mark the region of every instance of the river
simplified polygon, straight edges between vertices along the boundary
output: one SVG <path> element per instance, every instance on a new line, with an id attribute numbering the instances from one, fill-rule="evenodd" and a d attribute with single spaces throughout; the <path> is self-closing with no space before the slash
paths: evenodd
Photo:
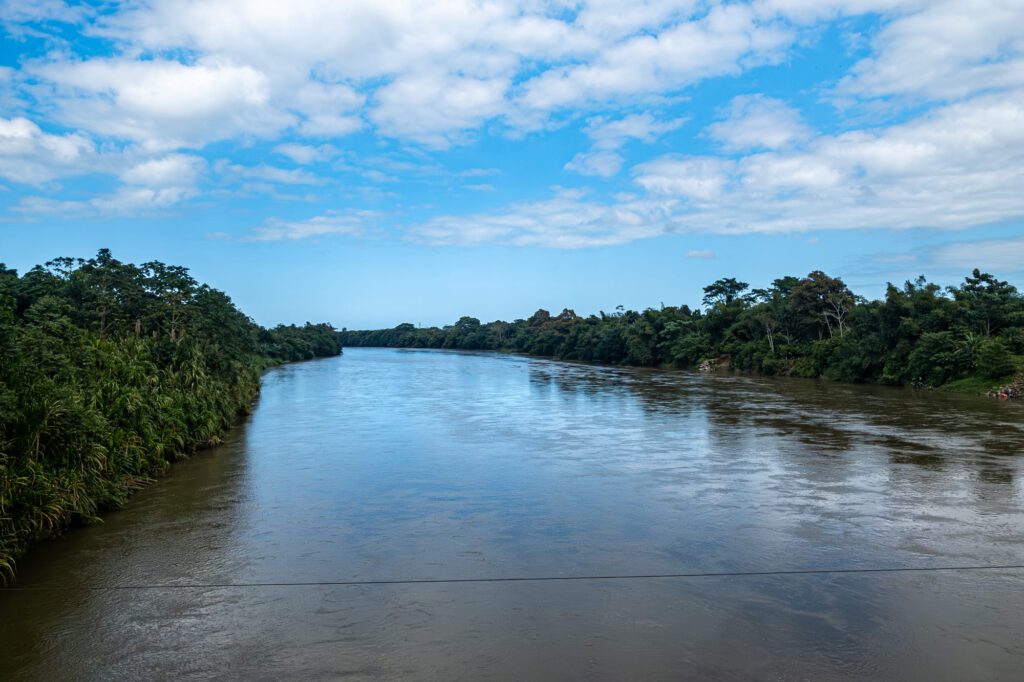
<path id="1" fill-rule="evenodd" d="M 599 367 L 485 353 L 348 348 L 341 357 L 284 366 L 266 373 L 260 403 L 223 446 L 198 454 L 99 523 L 40 546 L 20 562 L 18 589 L 0 591 L 0 678 L 21 680 L 256 679 L 522 679 L 1019 680 L 1024 666 L 1024 569 L 853 572 L 849 570 L 1024 565 L 1024 410 L 1021 405 L 958 395 L 808 381 Z M 583 578 L 568 580 L 442 581 L 508 578 Z"/>

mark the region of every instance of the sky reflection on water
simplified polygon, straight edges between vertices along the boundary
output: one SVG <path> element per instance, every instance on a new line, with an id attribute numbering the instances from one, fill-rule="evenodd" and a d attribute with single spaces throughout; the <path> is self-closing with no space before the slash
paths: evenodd
<path id="1" fill-rule="evenodd" d="M 123 512 L 36 550 L 21 566 L 21 586 L 100 586 L 568 576 L 1024 563 L 1024 491 L 1021 483 L 1022 411 L 1019 405 L 937 393 L 800 381 L 595 367 L 492 354 L 352 349 L 344 357 L 283 367 L 268 374 L 259 406 L 230 443 L 176 467 L 171 478 L 138 495 Z M 269 587 L 0 593 L 0 655 L 16 679 L 180 677 L 428 679 L 532 678 L 1015 679 L 1024 663 L 1024 571 L 1000 571 L 427 585 Z"/>

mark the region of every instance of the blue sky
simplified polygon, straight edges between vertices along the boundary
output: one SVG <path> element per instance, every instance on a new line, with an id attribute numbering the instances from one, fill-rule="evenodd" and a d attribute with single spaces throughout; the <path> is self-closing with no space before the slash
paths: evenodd
<path id="1" fill-rule="evenodd" d="M 700 302 L 701 286 L 727 275 L 761 287 L 775 277 L 823 269 L 867 296 L 880 296 L 886 282 L 925 276 L 952 285 L 975 266 L 1024 285 L 1024 1 L 762 0 L 751 2 L 575 2 L 224 0 L 73 4 L 0 0 L 0 259 L 20 271 L 60 255 L 89 256 L 103 246 L 125 261 L 161 260 L 190 267 L 196 277 L 226 291 L 261 324 L 323 320 L 351 328 L 451 322 L 464 313 L 487 319 L 525 317 L 539 307 L 580 312 Z"/>

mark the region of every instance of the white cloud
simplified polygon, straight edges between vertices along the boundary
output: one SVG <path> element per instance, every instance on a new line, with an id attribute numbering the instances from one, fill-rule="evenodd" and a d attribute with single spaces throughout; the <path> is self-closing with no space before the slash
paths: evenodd
<path id="1" fill-rule="evenodd" d="M 750 4 L 660 0 L 563 2 L 442 0 L 347 0 L 298 0 L 284 4 L 266 0 L 150 0 L 94 16 L 89 31 L 118 41 L 124 56 L 81 59 L 62 57 L 30 65 L 31 74 L 56 89 L 52 96 L 64 122 L 98 134 L 139 142 L 154 149 L 198 147 L 212 141 L 247 136 L 268 137 L 290 128 L 311 138 L 337 138 L 362 129 L 370 119 L 383 133 L 438 148 L 468 141 L 489 122 L 540 130 L 556 111 L 598 103 L 633 104 L 672 93 L 710 77 L 738 74 L 750 68 L 782 59 L 817 22 L 881 11 L 887 22 L 872 42 L 876 54 L 860 62 L 838 90 L 846 95 L 873 97 L 894 93 L 952 96 L 1024 83 L 1022 63 L 1024 10 L 1018 3 L 995 0 L 756 0 Z M 29 3 L 7 1 L 4 13 L 16 21 L 41 20 L 82 21 L 88 14 L 59 2 Z"/>
<path id="2" fill-rule="evenodd" d="M 201 146 L 220 139 L 273 136 L 288 128 L 310 138 L 339 138 L 361 129 L 371 120 L 381 133 L 438 148 L 474 140 L 474 134 L 489 124 L 541 130 L 559 110 L 605 103 L 615 107 L 665 97 L 709 77 L 732 75 L 782 59 L 817 22 L 881 11 L 890 22 L 874 41 L 877 54 L 860 64 L 839 90 L 857 96 L 944 89 L 957 92 L 1021 84 L 1020 9 L 1013 3 L 984 0 L 929 3 L 918 0 L 756 0 L 750 4 L 662 0 L 594 0 L 579 2 L 436 0 L 347 0 L 298 0 L 284 4 L 266 0 L 148 0 L 94 16 L 89 32 L 116 40 L 124 52 L 120 57 L 78 59 L 63 57 L 30 65 L 32 74 L 56 90 L 52 96 L 64 122 L 101 135 L 136 141 L 155 149 Z M 82 20 L 62 3 L 8 3 L 11 16 Z"/>
<path id="3" fill-rule="evenodd" d="M 263 164 L 256 166 L 244 166 L 236 164 L 226 164 L 220 163 L 217 168 L 227 174 L 246 179 L 267 182 L 273 184 L 298 185 L 322 185 L 327 183 L 326 179 L 303 169 L 285 169 Z"/>
<path id="4" fill-rule="evenodd" d="M 299 0 L 285 4 L 256 0 L 215 0 L 170 2 L 157 0 L 105 16 L 97 30 L 139 51 L 161 53 L 187 51 L 204 60 L 250 68 L 263 77 L 275 111 L 287 110 L 299 116 L 295 125 L 301 134 L 313 137 L 337 137 L 361 128 L 363 114 L 369 115 L 386 134 L 399 136 L 441 148 L 507 109 L 504 95 L 512 76 L 529 60 L 569 58 L 600 46 L 562 17 L 562 8 L 535 3 L 475 2 L 468 0 L 397 0 L 385 3 L 360 0 L 339 3 L 332 0 Z"/>
<path id="5" fill-rule="evenodd" d="M 413 229 L 415 239 L 442 244 L 496 243 L 574 248 L 620 243 L 667 233 L 730 233 L 814 231 L 840 229 L 925 227 L 955 229 L 1024 216 L 1024 91 L 1010 95 L 986 96 L 948 106 L 899 125 L 868 131 L 858 131 L 809 139 L 800 151 L 784 150 L 756 153 L 735 159 L 667 155 L 633 167 L 635 183 L 646 192 L 640 196 L 625 195 L 610 203 L 589 199 L 577 192 L 560 192 L 550 200 L 515 204 L 502 211 L 464 216 L 440 216 Z"/>
<path id="6" fill-rule="evenodd" d="M 97 133 L 139 141 L 155 148 L 190 146 L 245 135 L 264 137 L 289 127 L 310 138 L 340 137 L 360 129 L 368 117 L 381 132 L 438 148 L 472 139 L 472 133 L 491 121 L 534 128 L 542 125 L 553 111 L 591 101 L 656 97 L 711 76 L 735 73 L 781 57 L 797 37 L 778 16 L 741 5 L 710 5 L 695 2 L 596 0 L 580 3 L 521 1 L 419 0 L 370 1 L 296 0 L 283 5 L 269 0 L 152 0 L 98 16 L 90 32 L 117 40 L 125 48 L 122 58 L 62 59 L 36 65 L 32 73 L 58 88 L 57 99 L 66 121 Z M 157 55 L 156 59 L 137 59 L 135 55 Z"/>
<path id="7" fill-rule="evenodd" d="M 620 202 L 612 205 L 588 200 L 579 191 L 559 190 L 551 200 L 514 204 L 504 211 L 463 216 L 439 216 L 413 228 L 409 236 L 416 241 L 449 245 L 469 245 L 495 243 L 522 246 L 540 246 L 560 248 L 576 248 L 615 245 L 663 233 L 666 227 L 655 220 L 658 213 L 657 206 L 640 202 Z"/>
<path id="8" fill-rule="evenodd" d="M 142 162 L 131 167 L 121 174 L 121 178 L 126 184 L 144 186 L 156 188 L 167 187 L 174 187 L 191 188 L 196 185 L 205 168 L 205 161 L 199 157 L 181 154 L 171 154 L 161 158 L 153 159 Z"/>
<path id="9" fill-rule="evenodd" d="M 596 117 L 590 120 L 585 130 L 586 134 L 593 140 L 593 144 L 596 149 L 609 150 L 619 149 L 630 140 L 638 140 L 644 142 L 651 142 L 663 135 L 680 127 L 686 122 L 686 118 L 678 118 L 666 120 L 657 120 L 649 111 L 641 114 L 633 114 L 617 120 L 609 120 L 603 117 Z"/>
<path id="10" fill-rule="evenodd" d="M 582 64 L 551 68 L 525 84 L 518 103 L 527 108 L 548 111 L 621 97 L 635 97 L 677 90 L 709 77 L 739 73 L 752 66 L 777 61 L 797 38 L 792 30 L 779 22 L 761 20 L 751 7 L 740 5 L 715 5 L 701 18 L 676 24 L 654 34 L 643 33 L 605 47 L 592 61 Z"/>
<path id="11" fill-rule="evenodd" d="M 26 196 L 14 207 L 18 213 L 31 218 L 53 215 L 93 218 L 111 216 L 133 216 L 157 213 L 199 195 L 198 183 L 205 170 L 205 161 L 199 157 L 181 154 L 170 154 L 162 157 L 139 161 L 125 167 L 119 175 L 123 185 L 109 193 L 98 195 L 87 200 L 61 200 L 38 196 Z M 111 170 L 117 164 L 123 165 L 127 158 L 122 157 L 108 161 L 106 170 Z"/>
<path id="12" fill-rule="evenodd" d="M 686 258 L 690 259 L 707 260 L 713 260 L 718 258 L 713 250 L 691 250 L 686 253 Z"/>
<path id="13" fill-rule="evenodd" d="M 450 177 L 422 147 L 439 150 L 489 134 L 517 135 L 585 121 L 591 145 L 565 154 L 565 169 L 593 177 L 612 178 L 626 165 L 633 142 L 650 143 L 682 125 L 683 118 L 664 120 L 643 111 L 677 111 L 687 90 L 708 78 L 739 76 L 755 67 L 779 62 L 820 35 L 825 23 L 873 13 L 871 34 L 863 44 L 871 51 L 827 95 L 856 113 L 873 112 L 876 126 L 832 134 L 814 132 L 793 108 L 761 94 L 733 99 L 723 118 L 704 132 L 721 146 L 704 156 L 668 154 L 632 168 L 638 195 L 595 199 L 560 192 L 550 200 L 519 203 L 486 215 L 439 217 L 418 227 L 417 238 L 453 244 L 485 241 L 562 246 L 616 243 L 670 231 L 740 232 L 924 225 L 954 228 L 1022 215 L 1024 48 L 1024 5 L 1015 0 L 757 0 L 748 3 L 686 0 L 346 0 L 154 0 L 113 6 L 102 12 L 50 0 L 0 2 L 5 30 L 51 30 L 53 51 L 14 70 L 0 67 L 0 104 L 7 103 L 8 119 L 0 119 L 0 178 L 37 185 L 96 171 L 122 179 L 121 189 L 81 203 L 33 197 L 21 203 L 41 211 L 141 212 L 162 210 L 198 195 L 207 175 L 201 158 L 180 152 L 227 140 L 259 150 L 264 141 L 297 165 L 323 163 L 379 181 Z M 389 167 L 357 159 L 327 142 L 362 130 L 396 139 L 415 162 Z M 306 170 L 276 167 L 246 154 L 246 165 L 232 159 L 214 169 L 236 178 L 276 185 L 318 185 L 325 179 Z M 77 55 L 52 22 L 82 24 L 81 33 L 113 40 L 113 55 Z M 326 214 L 306 227 L 347 229 L 349 215 Z M 895 110 L 918 117 L 886 128 L 884 116 Z M 268 234 L 299 234 L 282 223 L 265 225 Z"/>
<path id="14" fill-rule="evenodd" d="M 596 176 L 606 178 L 616 175 L 621 169 L 624 159 L 619 153 L 607 151 L 597 151 L 599 152 L 582 153 L 576 154 L 563 168 L 585 176 Z"/>
<path id="15" fill-rule="evenodd" d="M 501 113 L 505 106 L 505 92 L 511 83 L 505 78 L 480 78 L 456 76 L 438 71 L 428 71 L 403 75 L 377 91 L 370 117 L 385 134 L 409 138 L 430 147 L 443 149 L 459 139 L 464 139 L 465 131 L 476 128 L 484 121 Z"/>
<path id="16" fill-rule="evenodd" d="M 908 4 L 916 10 L 897 17 L 882 28 L 872 42 L 876 54 L 859 62 L 839 85 L 839 93 L 856 96 L 881 97 L 889 95 L 908 95 L 928 99 L 958 98 L 991 89 L 1024 87 L 1024 3 L 1014 0 L 942 0 Z"/>
<path id="17" fill-rule="evenodd" d="M 342 154 L 337 148 L 331 145 L 325 145 L 313 146 L 295 143 L 285 143 L 274 146 L 273 151 L 276 153 L 286 157 L 299 164 L 308 165 L 313 163 L 327 161 L 338 157 Z"/>
<path id="18" fill-rule="evenodd" d="M 301 115 L 304 119 L 297 129 L 300 134 L 310 137 L 341 137 L 361 129 L 365 123 L 357 113 L 366 98 L 346 84 L 327 84 L 316 82 L 303 85 L 288 99 L 290 108 Z"/>
<path id="19" fill-rule="evenodd" d="M 252 229 L 249 234 L 241 238 L 242 241 L 264 242 L 273 241 L 295 241 L 335 235 L 362 236 L 366 233 L 377 214 L 370 211 L 353 211 L 343 212 L 330 212 L 304 220 L 294 221 L 271 218 L 262 226 Z M 224 237 L 219 234 L 213 236 Z"/>
<path id="20" fill-rule="evenodd" d="M 501 170 L 494 168 L 470 168 L 456 173 L 456 176 L 462 178 L 469 178 L 486 177 L 500 174 Z"/>
<path id="21" fill-rule="evenodd" d="M 688 157 L 666 156 L 634 167 L 637 183 L 652 195 L 684 198 L 694 202 L 707 202 L 716 200 L 722 196 L 734 170 L 734 165 L 731 161 L 709 157 Z"/>
<path id="22" fill-rule="evenodd" d="M 808 138 L 812 132 L 801 120 L 800 114 L 780 100 L 759 95 L 735 97 L 730 104 L 727 118 L 708 127 L 707 132 L 728 151 L 741 151 L 759 149 L 779 149 Z"/>
<path id="23" fill-rule="evenodd" d="M 831 136 L 822 135 L 808 142 L 802 151 L 776 151 L 749 155 L 732 162 L 712 157 L 664 157 L 635 167 L 636 182 L 654 195 L 685 200 L 689 208 L 674 215 L 673 229 L 721 232 L 740 232 L 889 227 L 896 228 L 919 227 L 959 228 L 1024 215 L 1024 173 L 1021 154 L 1024 147 L 1024 91 L 1009 95 L 989 96 L 944 107 L 907 123 L 870 131 L 857 131 Z"/>
<path id="24" fill-rule="evenodd" d="M 469 0 L 393 0 L 381 3 L 370 0 L 297 0 L 284 4 L 270 0 L 180 0 L 175 2 L 155 1 L 107 18 L 104 33 L 157 51 L 185 47 L 209 54 L 230 55 L 267 73 L 289 71 L 297 64 L 316 66 L 319 73 L 335 80 L 376 78 L 410 71 L 424 64 L 453 64 L 471 50 L 478 50 L 484 58 L 495 52 L 509 52 L 533 59 L 563 53 L 576 41 L 571 27 L 547 17 L 543 7 L 536 3 L 476 2 Z M 466 64 L 466 68 L 476 68 L 480 65 Z"/>
<path id="25" fill-rule="evenodd" d="M 53 101 L 63 122 L 102 135 L 134 141 L 149 149 L 155 150 L 202 146 L 209 142 L 241 135 L 268 136 L 279 132 L 295 121 L 292 116 L 269 106 L 270 92 L 266 76 L 251 67 L 213 61 L 188 65 L 168 60 L 135 61 L 121 58 L 83 61 L 58 61 L 30 66 L 31 73 L 54 84 Z"/>
<path id="26" fill-rule="evenodd" d="M 1004 273 L 1017 273 L 1024 272 L 1024 237 L 951 243 L 940 246 L 931 253 L 930 263 L 935 266 L 968 271 L 974 268 L 993 271 L 997 274 Z"/>
<path id="27" fill-rule="evenodd" d="M 92 13 L 91 8 L 84 6 L 71 6 L 59 0 L 1 0 L 0 5 L 0 23 L 7 24 L 21 24 L 33 22 L 56 22 L 72 24 L 76 24 L 81 22 Z"/>
<path id="28" fill-rule="evenodd" d="M 395 177 L 377 169 L 365 169 L 360 171 L 362 176 L 374 182 L 384 183 L 399 182 L 399 178 Z"/>
<path id="29" fill-rule="evenodd" d="M 100 215 L 136 215 L 169 208 L 194 196 L 195 188 L 185 186 L 135 187 L 127 186 L 121 188 L 110 194 L 94 198 L 89 203 Z"/>
<path id="30" fill-rule="evenodd" d="M 0 177 L 17 183 L 40 184 L 61 177 L 88 172 L 94 168 L 96 153 L 93 143 L 87 138 L 79 134 L 54 135 L 45 133 L 33 122 L 24 118 L 0 119 Z"/>
<path id="31" fill-rule="evenodd" d="M 633 140 L 651 143 L 662 135 L 676 129 L 685 123 L 684 117 L 667 120 L 658 120 L 650 112 L 630 115 L 620 119 L 610 120 L 603 117 L 595 117 L 589 120 L 584 132 L 592 141 L 592 148 L 590 152 L 576 154 L 563 168 L 585 176 L 595 176 L 608 178 L 618 174 L 624 162 L 624 157 L 617 151 Z"/>
<path id="32" fill-rule="evenodd" d="M 580 4 L 581 8 L 575 22 L 589 34 L 598 36 L 604 40 L 613 40 L 629 36 L 642 29 L 667 25 L 687 19 L 699 4 L 690 0 L 598 0 Z"/>
<path id="33" fill-rule="evenodd" d="M 164 187 L 124 186 L 111 193 L 95 197 L 86 201 L 57 200 L 44 197 L 32 196 L 23 198 L 14 208 L 18 213 L 30 219 L 36 219 L 46 216 L 72 216 L 76 218 L 97 218 L 115 216 L 143 216 L 163 213 L 167 209 L 194 196 L 195 192 L 193 188 L 173 186 Z"/>

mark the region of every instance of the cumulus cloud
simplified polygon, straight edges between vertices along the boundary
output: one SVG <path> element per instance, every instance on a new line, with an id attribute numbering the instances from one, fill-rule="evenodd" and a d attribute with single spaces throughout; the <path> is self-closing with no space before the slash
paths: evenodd
<path id="1" fill-rule="evenodd" d="M 736 166 L 732 161 L 710 157 L 688 157 L 666 156 L 639 165 L 634 168 L 637 183 L 652 195 L 682 198 L 695 203 L 719 201 Z"/>
<path id="2" fill-rule="evenodd" d="M 917 0 L 757 0 L 748 4 L 660 0 L 594 0 L 578 3 L 539 3 L 534 1 L 396 0 L 392 2 L 304 0 L 284 4 L 261 0 L 150 0 L 94 15 L 55 1 L 32 3 L 8 0 L 3 9 L 11 21 L 90 21 L 90 33 L 117 41 L 124 53 L 119 57 L 59 57 L 30 64 L 31 74 L 56 90 L 53 96 L 65 123 L 99 134 L 126 138 L 165 150 L 247 135 L 264 137 L 288 128 L 311 138 L 339 138 L 374 123 L 383 133 L 438 148 L 475 139 L 471 133 L 494 121 L 504 126 L 542 127 L 552 114 L 567 108 L 662 96 L 715 76 L 732 75 L 783 59 L 818 22 L 875 12 L 889 20 L 872 40 L 873 51 L 839 86 L 845 95 L 873 97 L 894 93 L 954 96 L 1024 83 L 1021 64 L 1024 40 L 1016 29 L 1024 20 L 1024 10 L 1016 3 L 982 0 L 923 3 Z"/>
<path id="3" fill-rule="evenodd" d="M 584 132 L 592 141 L 591 151 L 578 153 L 563 168 L 585 176 L 611 177 L 619 173 L 624 162 L 624 157 L 618 151 L 630 141 L 652 142 L 662 135 L 678 128 L 685 123 L 685 118 L 677 118 L 666 120 L 658 120 L 649 112 L 610 120 L 604 117 L 595 117 L 589 120 Z"/>
<path id="4" fill-rule="evenodd" d="M 874 97 L 911 95 L 927 99 L 952 99 L 998 88 L 1024 87 L 1024 33 L 1020 28 L 1024 23 L 1024 3 L 1000 0 L 942 0 L 909 6 L 918 11 L 906 12 L 883 27 L 872 41 L 874 54 L 856 64 L 849 75 L 842 80 L 838 89 L 841 94 Z"/>
<path id="5" fill-rule="evenodd" d="M 166 60 L 137 61 L 117 58 L 82 61 L 59 61 L 33 65 L 29 69 L 32 74 L 50 82 L 54 87 L 52 101 L 62 122 L 98 134 L 136 142 L 149 149 L 156 150 L 203 146 L 212 141 L 240 135 L 272 135 L 294 122 L 291 115 L 268 108 L 270 93 L 265 75 L 249 66 L 215 62 L 187 64 Z"/>
<path id="6" fill-rule="evenodd" d="M 686 118 L 676 118 L 665 120 L 658 120 L 650 111 L 610 120 L 604 117 L 591 118 L 585 130 L 586 134 L 591 138 L 596 149 L 607 150 L 619 149 L 630 140 L 637 140 L 643 142 L 652 142 L 661 136 L 682 126 L 685 122 Z"/>
<path id="7" fill-rule="evenodd" d="M 151 187 L 194 187 L 205 168 L 205 161 L 199 157 L 181 154 L 171 154 L 161 158 L 151 159 L 137 164 L 124 171 L 120 177 L 127 184 Z"/>
<path id="8" fill-rule="evenodd" d="M 839 132 L 825 133 L 782 100 L 756 93 L 734 98 L 703 134 L 713 145 L 699 155 L 672 152 L 630 168 L 637 195 L 600 197 L 567 193 L 473 215 L 443 215 L 419 224 L 414 238 L 441 243 L 600 245 L 674 231 L 726 232 L 924 226 L 955 228 L 1020 216 L 1024 75 L 1024 4 L 995 0 L 753 0 L 747 3 L 686 0 L 586 0 L 571 3 L 530 0 L 293 0 L 154 0 L 113 6 L 101 12 L 52 0 L 0 0 L 0 18 L 7 32 L 49 30 L 54 51 L 23 59 L 17 70 L 0 67 L 0 97 L 12 118 L 0 119 L 0 178 L 34 185 L 99 171 L 121 180 L 122 187 L 86 202 L 29 196 L 18 210 L 140 212 L 165 209 L 200 194 L 202 183 L 241 180 L 282 185 L 319 185 L 325 178 L 302 168 L 281 168 L 258 157 L 232 158 L 208 172 L 197 150 L 224 141 L 249 149 L 266 147 L 297 165 L 328 164 L 382 182 L 425 177 L 438 151 L 493 135 L 513 136 L 581 123 L 588 142 L 554 161 L 582 176 L 611 179 L 627 168 L 638 143 L 651 143 L 684 125 L 682 100 L 705 79 L 740 76 L 751 69 L 784 61 L 820 35 L 827 21 L 843 30 L 848 17 L 869 17 L 869 28 L 852 69 L 841 80 L 819 85 L 824 98 L 841 105 Z M 361 163 L 343 140 L 367 136 L 415 155 L 418 167 Z M 307 229 L 349 229 L 351 214 L 322 214 Z M 68 23 L 97 42 L 79 53 L 66 36 Z M 284 222 L 262 226 L 281 240 L 302 232 Z M 873 112 L 872 127 L 856 128 L 863 112 Z"/>
<path id="9" fill-rule="evenodd" d="M 802 121 L 799 113 L 780 100 L 759 95 L 737 96 L 730 103 L 727 116 L 722 120 L 708 127 L 707 131 L 710 136 L 722 144 L 727 151 L 741 151 L 761 149 L 777 149 L 789 146 L 795 142 L 807 139 L 813 133 Z"/>
<path id="10" fill-rule="evenodd" d="M 519 101 L 520 106 L 548 111 L 612 99 L 677 90 L 709 77 L 740 73 L 746 68 L 779 60 L 796 39 L 795 31 L 780 22 L 762 20 L 752 7 L 740 5 L 716 5 L 705 16 L 679 23 L 653 34 L 643 33 L 608 46 L 587 63 L 551 68 L 526 83 Z"/>
<path id="11" fill-rule="evenodd" d="M 107 172 L 117 165 L 123 166 L 118 176 L 123 184 L 113 191 L 95 196 L 87 200 L 62 200 L 39 196 L 25 196 L 14 206 L 17 213 L 30 218 L 71 215 L 82 218 L 146 215 L 160 212 L 196 196 L 199 192 L 198 184 L 205 171 L 206 163 L 199 157 L 182 154 L 170 154 L 125 164 L 126 158 L 106 159 Z M 72 162 L 77 158 L 77 152 L 70 155 Z"/>
<path id="12" fill-rule="evenodd" d="M 505 105 L 505 93 L 511 84 L 508 78 L 481 78 L 458 76 L 434 71 L 413 73 L 401 77 L 377 91 L 375 105 L 370 113 L 371 118 L 385 134 L 408 138 L 428 146 L 442 149 L 465 137 L 466 131 L 475 129 L 484 121 L 501 113 Z"/>
<path id="13" fill-rule="evenodd" d="M 1024 215 L 1024 91 L 1008 95 L 994 95 L 946 106 L 905 123 L 875 130 L 816 136 L 799 149 L 756 152 L 735 159 L 668 155 L 633 167 L 634 181 L 645 193 L 604 202 L 566 191 L 547 201 L 521 203 L 491 214 L 438 217 L 414 229 L 416 239 L 445 244 L 497 243 L 562 247 L 580 247 L 620 243 L 667 233 L 770 233 L 833 229 L 926 227 L 956 229 Z"/>
<path id="14" fill-rule="evenodd" d="M 0 119 L 0 177 L 17 183 L 39 184 L 61 177 L 79 174 L 92 170 L 96 154 L 93 142 L 80 134 L 51 135 L 44 132 L 33 122 L 24 118 Z"/>
<path id="15" fill-rule="evenodd" d="M 72 6 L 60 0 L 0 0 L 0 22 L 6 25 L 7 30 L 17 34 L 21 32 L 18 25 L 34 22 L 53 22 L 69 24 L 75 24 L 80 23 L 94 12 L 90 7 L 78 5 Z"/>
<path id="16" fill-rule="evenodd" d="M 340 137 L 361 129 L 368 118 L 384 133 L 437 148 L 474 139 L 470 133 L 493 121 L 509 126 L 537 127 L 558 109 L 624 96 L 655 97 L 715 75 L 732 74 L 779 59 L 798 37 L 779 13 L 758 12 L 751 6 L 653 0 L 645 2 L 598 0 L 565 7 L 561 3 L 398 0 L 393 2 L 302 0 L 284 5 L 263 0 L 151 0 L 97 16 L 89 31 L 117 41 L 124 51 L 121 57 L 76 58 L 63 56 L 33 64 L 32 75 L 53 86 L 64 121 L 99 134 L 123 137 L 161 148 L 192 146 L 243 135 L 267 136 L 289 127 L 310 138 Z"/>
<path id="17" fill-rule="evenodd" d="M 870 227 L 936 227 L 959 228 L 1024 214 L 1024 194 L 1018 191 L 1024 176 L 1020 157 L 1024 143 L 1024 94 L 990 96 L 945 107 L 912 121 L 882 129 L 816 137 L 801 150 L 755 153 L 730 162 L 715 158 L 661 159 L 636 167 L 636 181 L 652 193 L 686 200 L 692 212 L 678 216 L 677 226 L 725 232 L 768 231 Z"/>

